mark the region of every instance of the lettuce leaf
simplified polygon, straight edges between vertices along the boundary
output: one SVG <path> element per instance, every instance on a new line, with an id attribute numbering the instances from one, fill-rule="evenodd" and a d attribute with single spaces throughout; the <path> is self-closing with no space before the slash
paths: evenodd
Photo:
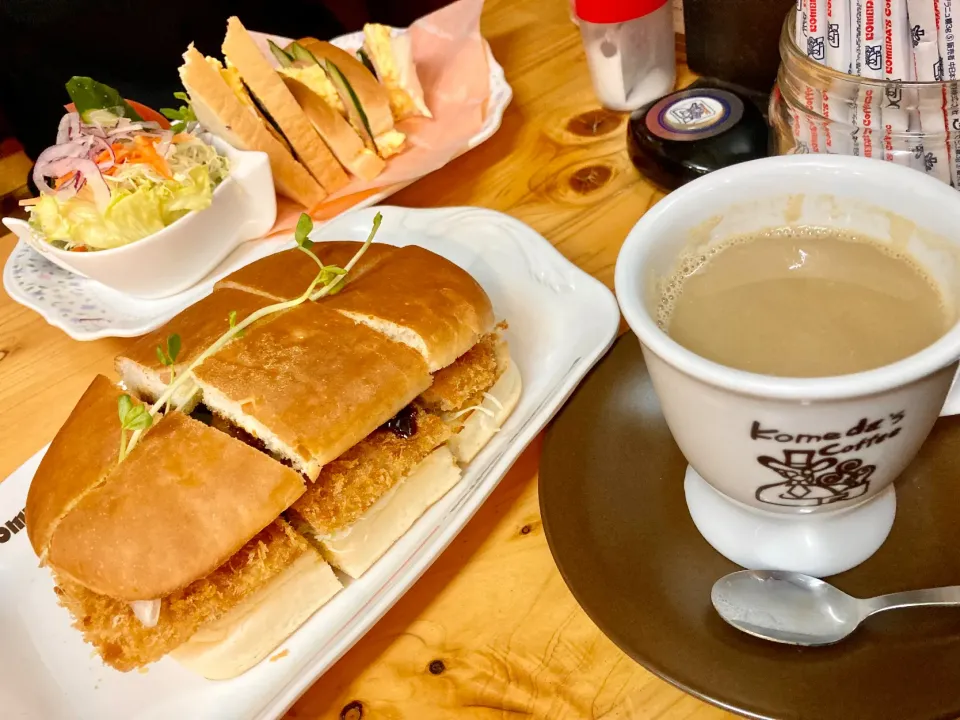
<path id="1" fill-rule="evenodd" d="M 32 224 L 52 242 L 68 248 L 83 246 L 91 250 L 114 248 L 136 241 L 161 230 L 192 210 L 203 210 L 211 205 L 213 190 L 208 170 L 205 166 L 199 165 L 178 176 L 176 180 L 159 183 L 141 183 L 130 190 L 126 187 L 113 189 L 110 203 L 102 215 L 92 201 L 79 196 L 61 202 L 51 195 L 43 195 L 32 211 Z"/>

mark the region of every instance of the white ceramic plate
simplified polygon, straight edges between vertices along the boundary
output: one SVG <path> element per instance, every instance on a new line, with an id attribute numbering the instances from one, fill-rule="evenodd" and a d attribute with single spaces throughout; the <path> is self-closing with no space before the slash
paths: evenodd
<path id="1" fill-rule="evenodd" d="M 18 242 L 4 267 L 3 286 L 13 300 L 36 311 L 49 323 L 63 330 L 74 339 L 83 341 L 109 337 L 130 337 L 142 335 L 160 326 L 183 309 L 210 293 L 216 280 L 251 262 L 290 246 L 292 234 L 247 242 L 240 246 L 203 280 L 193 287 L 179 294 L 158 300 L 143 300 L 119 293 L 96 282 L 73 274 L 43 258 L 22 241 Z M 503 68 L 498 64 L 487 46 L 490 74 L 490 93 L 484 125 L 459 154 L 466 152 L 490 138 L 500 127 L 504 111 L 512 99 L 512 90 L 505 78 Z M 352 210 L 375 205 L 414 181 L 392 186 L 363 199 Z M 334 44 L 346 47 L 357 47 L 362 41 L 362 34 L 355 33 L 332 40 Z"/>
<path id="2" fill-rule="evenodd" d="M 267 660 L 233 681 L 208 682 L 166 659 L 150 667 L 146 674 L 116 672 L 103 665 L 71 627 L 68 613 L 57 605 L 48 571 L 39 568 L 24 531 L 3 534 L 3 523 L 16 517 L 24 507 L 28 485 L 44 451 L 39 452 L 0 486 L 0 639 L 0 694 L 3 719 L 55 720 L 81 718 L 101 720 L 258 719 L 278 717 L 397 601 L 444 549 L 486 499 L 528 443 L 540 431 L 615 338 L 620 315 L 614 297 L 602 284 L 577 268 L 531 228 L 506 215 L 476 208 L 418 210 L 384 207 L 379 240 L 396 245 L 417 244 L 441 254 L 470 272 L 490 294 L 497 317 L 509 320 L 508 341 L 525 383 L 518 407 L 484 451 L 471 463 L 459 484 L 425 514 L 360 580 L 351 583 L 274 653 L 288 653 L 276 661 Z M 368 232 L 375 208 L 346 214 L 314 233 L 313 239 L 362 239 Z"/>

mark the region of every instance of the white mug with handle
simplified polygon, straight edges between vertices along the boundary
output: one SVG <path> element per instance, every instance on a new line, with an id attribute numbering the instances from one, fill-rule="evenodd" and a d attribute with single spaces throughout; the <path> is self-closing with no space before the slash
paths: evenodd
<path id="1" fill-rule="evenodd" d="M 796 155 L 752 161 L 712 173 L 677 190 L 652 208 L 630 232 L 618 257 L 615 280 L 618 300 L 625 318 L 642 343 L 644 357 L 670 430 L 690 465 L 684 484 L 688 506 L 700 532 L 721 553 L 745 567 L 797 571 L 819 576 L 840 572 L 861 563 L 880 547 L 892 526 L 896 508 L 893 482 L 917 454 L 938 416 L 960 411 L 960 384 L 952 389 L 960 347 L 960 193 L 934 179 L 895 164 L 837 155 Z M 916 354 L 880 368 L 838 377 L 792 378 L 759 375 L 719 365 L 683 348 L 656 324 L 659 281 L 674 272 L 679 257 L 739 235 L 784 226 L 828 227 L 868 236 L 916 259 L 938 284 L 957 321 L 939 340 Z"/>

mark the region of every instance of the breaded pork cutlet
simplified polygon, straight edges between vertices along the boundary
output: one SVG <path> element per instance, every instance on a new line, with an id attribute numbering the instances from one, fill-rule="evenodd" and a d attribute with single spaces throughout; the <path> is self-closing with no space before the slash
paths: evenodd
<path id="1" fill-rule="evenodd" d="M 434 373 L 432 386 L 420 395 L 417 402 L 430 411 L 440 413 L 456 412 L 466 407 L 479 404 L 482 400 L 482 393 L 490 389 L 503 371 L 498 365 L 497 356 L 497 346 L 500 341 L 499 333 L 495 331 L 482 337 L 480 341 L 452 364 Z"/>
<path id="2" fill-rule="evenodd" d="M 75 621 L 74 626 L 83 633 L 85 640 L 95 647 L 105 662 L 121 671 L 128 671 L 158 660 L 184 643 L 204 624 L 225 615 L 246 596 L 282 573 L 292 562 L 305 553 L 315 552 L 303 538 L 292 530 L 286 522 L 278 520 L 265 528 L 224 564 L 208 575 L 165 598 L 155 627 L 146 627 L 136 616 L 128 603 L 93 592 L 77 583 L 55 576 L 60 603 L 69 610 Z"/>

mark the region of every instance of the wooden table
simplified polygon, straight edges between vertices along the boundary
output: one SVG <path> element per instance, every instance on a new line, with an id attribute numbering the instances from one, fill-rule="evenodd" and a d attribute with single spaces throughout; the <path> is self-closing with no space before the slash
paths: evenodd
<path id="1" fill-rule="evenodd" d="M 537 494 L 538 439 L 524 454 L 483 507 L 431 569 L 381 621 L 291 709 L 289 718 L 401 719 L 530 717 L 557 720 L 568 718 L 713 719 L 730 716 L 681 692 L 636 665 L 600 632 L 577 605 L 557 571 L 542 533 Z M 509 213 L 540 231 L 568 258 L 612 288 L 615 258 L 628 229 L 663 195 L 636 173 L 625 152 L 625 116 L 600 110 L 591 89 L 578 32 L 569 19 L 566 0 L 487 0 L 482 29 L 514 90 L 515 98 L 498 133 L 485 144 L 395 196 L 392 203 L 414 207 L 477 205 Z M 51 439 L 95 373 L 112 374 L 113 357 L 130 342 L 119 338 L 77 343 L 4 295 L 0 298 L 0 477 L 5 477 Z M 0 261 L 5 261 L 15 242 L 11 235 L 0 239 Z M 692 79 L 683 69 L 681 85 Z"/>

